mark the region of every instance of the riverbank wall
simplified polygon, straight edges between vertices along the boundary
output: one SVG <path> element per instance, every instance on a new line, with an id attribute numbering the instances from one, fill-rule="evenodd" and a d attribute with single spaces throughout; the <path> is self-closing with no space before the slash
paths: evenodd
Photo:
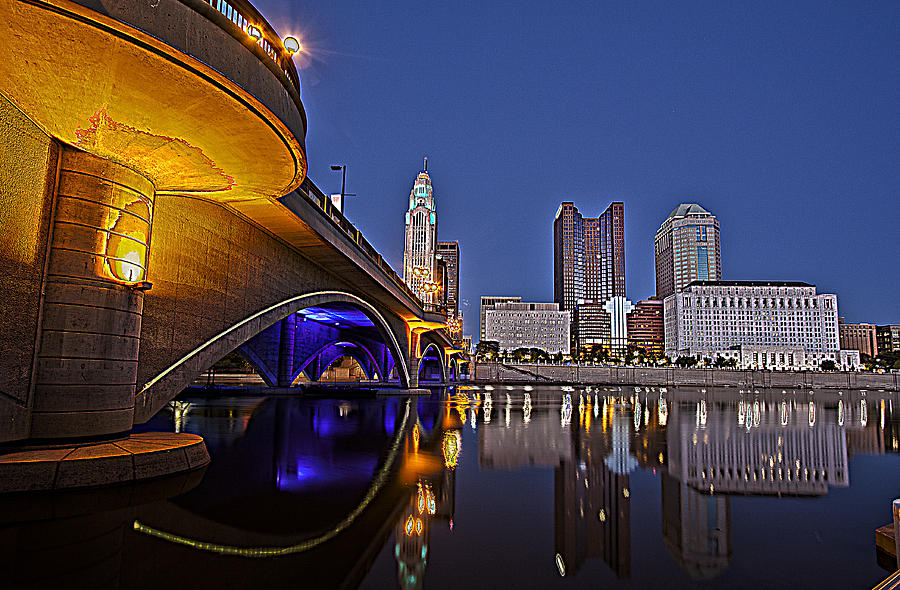
<path id="1" fill-rule="evenodd" d="M 474 368 L 474 382 L 479 383 L 590 385 L 601 384 L 624 385 L 660 386 L 734 387 L 739 388 L 858 389 L 900 391 L 900 373 L 877 374 L 866 372 L 796 372 L 660 367 L 606 367 L 571 365 L 477 363 Z"/>

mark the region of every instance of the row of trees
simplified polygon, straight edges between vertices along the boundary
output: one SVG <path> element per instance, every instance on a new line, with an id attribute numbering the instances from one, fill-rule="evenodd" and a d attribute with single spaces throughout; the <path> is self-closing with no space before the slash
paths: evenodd
<path id="1" fill-rule="evenodd" d="M 737 359 L 724 357 L 717 355 L 714 359 L 710 357 L 680 356 L 673 361 L 669 356 L 659 356 L 640 347 L 630 345 L 623 351 L 613 351 L 608 348 L 598 344 L 587 350 L 582 350 L 574 357 L 561 353 L 551 354 L 541 348 L 518 348 L 514 350 L 501 350 L 498 341 L 486 340 L 478 343 L 475 351 L 476 359 L 482 361 L 552 363 L 560 364 L 576 360 L 582 363 L 667 366 L 672 365 L 684 368 L 692 367 L 737 368 Z M 900 368 L 900 353 L 886 353 L 875 358 L 862 355 L 863 366 L 870 370 L 874 367 L 893 368 Z M 834 371 L 840 369 L 833 360 L 824 360 L 819 367 L 824 371 Z"/>
<path id="2" fill-rule="evenodd" d="M 881 352 L 876 356 L 872 356 L 864 354 L 860 354 L 860 360 L 863 367 L 868 370 L 881 370 L 900 369 L 900 351 L 895 352 Z"/>

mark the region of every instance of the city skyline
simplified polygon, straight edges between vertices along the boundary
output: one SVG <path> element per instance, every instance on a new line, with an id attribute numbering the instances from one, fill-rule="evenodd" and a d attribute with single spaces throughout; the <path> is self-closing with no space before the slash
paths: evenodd
<path id="1" fill-rule="evenodd" d="M 885 2 L 860 11 L 855 4 L 760 3 L 740 9 L 710 3 L 689 9 L 663 4 L 604 6 L 591 11 L 561 10 L 526 2 L 513 17 L 493 4 L 453 7 L 403 4 L 379 14 L 346 2 L 317 7 L 265 0 L 258 5 L 280 32 L 301 35 L 307 54 L 297 57 L 310 124 L 307 140 L 311 177 L 330 192 L 340 188 L 340 176 L 328 168 L 335 162 L 346 162 L 348 191 L 359 194 L 351 204 L 349 217 L 395 268 L 401 269 L 403 244 L 396 225 L 416 166 L 426 152 L 442 199 L 441 229 L 461 243 L 461 301 L 466 333 L 477 334 L 476 308 L 481 294 L 514 293 L 529 301 L 552 301 L 551 217 L 562 200 L 575 200 L 584 211 L 596 212 L 613 200 L 626 203 L 627 292 L 634 301 L 654 294 L 653 235 L 669 212 L 681 202 L 697 202 L 716 215 L 727 237 L 722 243 L 723 279 L 806 281 L 838 297 L 847 322 L 896 323 L 899 278 L 883 271 L 900 212 L 896 196 L 900 173 L 894 163 L 900 159 L 900 79 L 892 75 L 900 41 L 894 33 L 899 7 Z M 420 22 L 437 23 L 426 38 L 409 34 L 408 14 Z"/>

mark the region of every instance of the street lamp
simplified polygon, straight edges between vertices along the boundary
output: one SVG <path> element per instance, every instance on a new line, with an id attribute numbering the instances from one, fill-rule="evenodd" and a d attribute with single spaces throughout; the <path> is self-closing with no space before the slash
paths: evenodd
<path id="1" fill-rule="evenodd" d="M 354 194 L 349 194 L 345 192 L 346 184 L 346 174 L 347 166 L 342 164 L 338 165 L 331 165 L 331 169 L 334 171 L 342 171 L 342 183 L 339 203 L 338 204 L 338 208 L 343 215 L 344 211 L 344 197 L 349 196 L 357 196 Z"/>

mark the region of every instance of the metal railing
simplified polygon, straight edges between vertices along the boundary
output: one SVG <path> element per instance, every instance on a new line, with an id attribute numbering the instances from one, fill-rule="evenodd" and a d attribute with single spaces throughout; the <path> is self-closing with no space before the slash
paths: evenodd
<path id="1" fill-rule="evenodd" d="M 446 306 L 426 303 L 412 290 L 364 237 L 361 233 L 333 204 L 330 198 L 307 177 L 296 192 L 302 195 L 315 205 L 330 222 L 347 235 L 363 254 L 371 261 L 387 276 L 390 281 L 408 296 L 427 313 L 446 313 Z"/>

